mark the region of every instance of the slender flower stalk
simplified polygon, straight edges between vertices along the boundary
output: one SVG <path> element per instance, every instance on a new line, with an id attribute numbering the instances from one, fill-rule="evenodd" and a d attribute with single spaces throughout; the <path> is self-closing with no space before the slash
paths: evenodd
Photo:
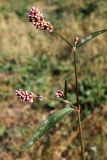
<path id="1" fill-rule="evenodd" d="M 80 103 L 79 99 L 78 86 L 77 72 L 76 58 L 76 44 L 75 47 L 73 49 L 74 57 L 74 61 L 75 75 L 76 88 L 76 92 L 77 104 L 77 108 L 76 109 L 78 118 L 79 128 L 80 137 L 81 143 L 81 147 L 82 155 L 82 159 L 85 160 L 85 156 L 84 145 L 83 138 L 82 127 L 81 123 L 80 110 Z"/>
<path id="2" fill-rule="evenodd" d="M 65 38 L 55 31 L 54 32 L 54 33 L 67 43 L 70 48 L 73 48 L 72 44 L 69 43 L 71 42 L 67 42 L 69 41 L 65 39 Z"/>

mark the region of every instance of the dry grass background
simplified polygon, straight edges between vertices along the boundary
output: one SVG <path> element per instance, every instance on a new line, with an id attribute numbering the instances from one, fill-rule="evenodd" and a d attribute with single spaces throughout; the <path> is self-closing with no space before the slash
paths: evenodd
<path id="1" fill-rule="evenodd" d="M 73 0 L 62 0 L 61 2 L 57 0 L 37 0 L 36 2 L 32 0 L 23 1 L 5 0 L 1 0 L 0 3 L 0 77 L 0 101 L 1 99 L 0 108 L 0 160 L 72 160 L 80 160 L 80 148 L 78 140 L 78 133 L 77 120 L 75 115 L 70 116 L 61 121 L 46 137 L 44 137 L 29 150 L 24 153 L 21 152 L 20 145 L 26 142 L 28 137 L 30 136 L 36 125 L 37 128 L 39 122 L 45 119 L 48 114 L 50 109 L 45 104 L 44 108 L 37 108 L 37 109 L 29 104 L 18 102 L 15 97 L 14 92 L 17 83 L 19 83 L 22 76 L 27 74 L 23 66 L 27 67 L 30 58 L 39 61 L 38 57 L 43 53 L 50 57 L 55 56 L 59 61 L 59 66 L 62 60 L 65 68 L 66 62 L 70 65 L 70 60 L 69 50 L 65 43 L 63 42 L 57 37 L 42 31 L 36 30 L 32 25 L 27 22 L 26 15 L 32 4 L 41 8 L 48 19 L 51 20 L 57 31 L 70 41 L 73 42 L 75 35 L 82 37 L 88 33 L 102 29 L 107 28 L 107 1 L 85 0 L 81 0 L 77 1 Z M 106 120 L 107 104 L 101 107 L 97 105 L 92 113 L 83 119 L 83 126 L 85 141 L 86 160 L 107 160 L 106 147 L 107 147 L 106 138 L 107 133 L 106 128 L 107 124 Z M 89 76 L 94 79 L 98 78 L 105 84 L 107 80 L 106 76 L 107 68 L 107 38 L 106 33 L 93 40 L 78 51 L 78 72 L 81 80 L 83 80 Z M 46 82 L 47 88 L 43 90 L 44 95 L 48 95 L 51 87 L 52 89 L 58 85 L 62 87 L 63 85 L 62 81 L 64 76 L 66 77 L 66 74 L 61 73 L 62 77 L 52 76 L 54 75 L 47 72 L 43 72 L 43 82 Z M 69 89 L 71 92 L 72 88 L 71 81 L 70 80 Z M 94 9 L 89 8 L 89 4 L 94 5 Z M 29 79 L 28 86 L 30 86 L 31 79 L 28 74 Z M 38 85 L 36 89 L 42 91 Z M 74 84 L 74 80 L 72 77 L 72 84 Z M 34 86 L 36 82 L 31 81 Z M 56 61 L 52 63 L 56 66 Z M 71 66 L 71 72 L 73 72 L 73 68 Z M 98 59 L 93 58 L 98 56 Z M 73 78 L 74 73 L 71 74 Z M 73 64 L 72 58 L 71 60 Z"/>

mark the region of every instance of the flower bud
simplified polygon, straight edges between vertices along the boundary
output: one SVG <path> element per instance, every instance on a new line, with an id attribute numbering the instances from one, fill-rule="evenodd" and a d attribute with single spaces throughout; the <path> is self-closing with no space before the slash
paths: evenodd
<path id="1" fill-rule="evenodd" d="M 56 90 L 55 94 L 57 98 L 63 98 L 64 96 L 63 92 L 60 90 Z"/>

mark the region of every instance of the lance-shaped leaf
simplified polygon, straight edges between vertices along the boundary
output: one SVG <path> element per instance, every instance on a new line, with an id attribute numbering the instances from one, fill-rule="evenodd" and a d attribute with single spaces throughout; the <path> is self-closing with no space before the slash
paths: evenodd
<path id="1" fill-rule="evenodd" d="M 96 37 L 97 36 L 98 36 L 103 33 L 107 31 L 107 29 L 105 29 L 91 33 L 84 37 L 80 39 L 81 40 L 77 43 L 76 47 L 78 48 L 85 44 L 89 41 Z"/>
<path id="2" fill-rule="evenodd" d="M 57 111 L 50 116 L 44 121 L 42 122 L 39 128 L 34 131 L 32 135 L 27 144 L 26 144 L 21 148 L 24 150 L 28 148 L 34 144 L 39 138 L 46 134 L 49 130 L 50 129 L 59 121 L 65 116 L 71 113 L 73 110 L 72 108 L 65 108 L 61 109 Z"/>

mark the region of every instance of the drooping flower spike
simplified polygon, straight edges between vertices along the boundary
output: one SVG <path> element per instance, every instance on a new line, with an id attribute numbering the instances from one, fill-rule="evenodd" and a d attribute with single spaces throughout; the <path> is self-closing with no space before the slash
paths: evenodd
<path id="1" fill-rule="evenodd" d="M 50 32 L 53 32 L 54 31 L 52 25 L 51 26 L 50 22 L 48 22 L 44 19 L 43 15 L 38 8 L 34 7 L 33 6 L 29 12 L 28 17 L 29 22 L 31 22 L 37 29 L 46 30 Z"/>

